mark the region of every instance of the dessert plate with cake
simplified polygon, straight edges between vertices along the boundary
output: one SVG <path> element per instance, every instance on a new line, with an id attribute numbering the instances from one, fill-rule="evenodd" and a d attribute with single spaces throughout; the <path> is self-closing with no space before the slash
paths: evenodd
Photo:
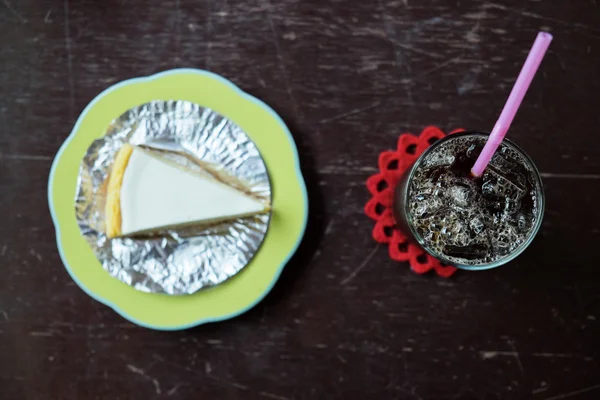
<path id="1" fill-rule="evenodd" d="M 48 195 L 60 254 L 67 270 L 79 286 L 90 295 L 137 324 L 155 329 L 174 330 L 233 317 L 251 308 L 267 294 L 301 241 L 306 225 L 308 206 L 305 184 L 300 171 L 297 151 L 290 132 L 272 109 L 219 76 L 202 70 L 180 69 L 120 83 L 104 91 L 87 106 L 55 158 L 50 175 Z"/>

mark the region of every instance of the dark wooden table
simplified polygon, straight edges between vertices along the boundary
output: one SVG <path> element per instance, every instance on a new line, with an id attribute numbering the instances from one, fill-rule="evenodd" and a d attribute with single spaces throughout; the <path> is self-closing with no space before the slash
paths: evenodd
<path id="1" fill-rule="evenodd" d="M 600 134 L 600 7 L 595 0 L 512 1 L 436 0 L 325 1 L 321 0 L 248 1 L 0 0 L 0 20 L 0 390 L 0 399 L 418 399 L 600 399 Z M 91 299 L 70 280 L 58 256 L 46 198 L 48 173 L 53 157 L 86 104 L 107 86 L 130 77 L 146 75 L 176 67 L 192 67 L 215 71 L 272 106 L 288 123 L 298 144 L 311 203 L 310 223 L 304 242 L 271 294 L 252 310 L 235 319 L 179 332 L 150 331 L 129 323 L 107 307 Z M 545 179 L 547 208 L 543 226 L 533 245 L 514 262 L 496 270 L 477 273 L 460 272 L 450 279 L 414 275 L 405 264 L 394 263 L 370 237 L 371 223 L 361 210 L 368 197 L 363 181 L 375 171 L 378 152 L 393 147 L 401 131 L 417 132 L 427 124 L 490 130 L 536 34 L 541 28 L 552 32 L 556 37 L 509 135 L 534 158 Z"/>

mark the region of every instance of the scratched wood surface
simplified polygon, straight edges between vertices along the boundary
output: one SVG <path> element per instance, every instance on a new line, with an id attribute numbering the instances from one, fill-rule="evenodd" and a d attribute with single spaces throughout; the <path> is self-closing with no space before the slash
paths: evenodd
<path id="1" fill-rule="evenodd" d="M 360 0 L 139 1 L 115 0 L 0 0 L 0 399 L 321 399 L 354 398 L 401 399 L 600 399 L 600 279 L 597 253 L 600 239 L 600 96 L 600 9 L 596 1 Z M 47 177 L 53 157 L 86 104 L 105 87 L 122 80 L 176 67 L 195 67 L 217 72 L 272 106 L 289 125 L 298 144 L 311 202 L 310 221 L 305 241 L 270 295 L 254 309 L 236 319 L 180 332 L 156 332 L 137 327 L 87 296 L 70 280 L 59 259 L 46 202 Z M 547 210 L 542 229 L 532 246 L 517 260 L 497 270 L 480 273 L 459 273 L 450 280 L 411 274 L 406 265 L 390 261 L 385 248 L 376 246 L 370 237 L 371 222 L 361 212 L 368 195 L 363 182 L 375 169 L 378 152 L 394 146 L 398 133 L 419 130 L 427 124 L 490 130 L 538 29 L 550 30 L 556 37 L 510 134 L 534 158 L 545 180 Z"/>

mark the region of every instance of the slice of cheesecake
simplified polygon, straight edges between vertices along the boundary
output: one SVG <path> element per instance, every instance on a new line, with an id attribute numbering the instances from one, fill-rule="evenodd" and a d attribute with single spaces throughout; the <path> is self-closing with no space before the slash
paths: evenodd
<path id="1" fill-rule="evenodd" d="M 185 170 L 152 154 L 145 150 L 131 145 L 125 145 L 118 152 L 107 184 L 107 199 L 105 211 L 106 219 L 106 233 L 109 238 L 132 235 L 195 225 L 209 225 L 227 220 L 232 220 L 269 212 L 269 205 L 219 181 L 209 174 L 203 175 Z"/>

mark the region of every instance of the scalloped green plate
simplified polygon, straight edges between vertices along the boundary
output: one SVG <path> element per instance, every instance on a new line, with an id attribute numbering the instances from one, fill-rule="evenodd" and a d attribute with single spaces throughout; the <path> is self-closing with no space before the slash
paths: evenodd
<path id="1" fill-rule="evenodd" d="M 206 71 L 190 69 L 177 69 L 142 78 L 131 79 L 112 86 L 96 97 L 83 111 L 70 135 L 57 153 L 50 172 L 48 193 L 50 209 L 55 226 L 59 253 L 67 270 L 75 282 L 93 298 L 111 307 L 125 318 L 139 325 L 153 329 L 168 330 L 186 329 L 200 324 L 232 318 L 252 308 L 271 290 L 287 262 L 296 250 L 305 231 L 308 213 L 308 202 L 305 184 L 300 170 L 296 146 L 289 131 L 279 116 L 267 105 L 242 91 L 226 79 Z M 110 122 L 129 109 L 152 100 L 167 100 L 171 99 L 187 100 L 209 108 L 229 118 L 241 127 L 256 144 L 268 168 L 272 186 L 274 210 L 267 235 L 259 251 L 248 266 L 231 279 L 215 287 L 185 296 L 172 296 L 140 292 L 112 277 L 105 271 L 80 233 L 75 217 L 74 204 L 77 177 L 80 163 L 90 144 L 103 135 Z"/>

